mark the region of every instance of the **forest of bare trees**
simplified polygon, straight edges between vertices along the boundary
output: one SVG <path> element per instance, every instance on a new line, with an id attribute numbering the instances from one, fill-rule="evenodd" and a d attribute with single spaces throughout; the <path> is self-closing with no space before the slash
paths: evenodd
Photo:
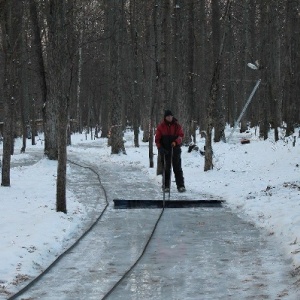
<path id="1" fill-rule="evenodd" d="M 275 140 L 278 140 L 278 128 L 285 126 L 287 134 L 291 134 L 300 121 L 299 97 L 300 92 L 300 2 L 296 0 L 141 0 L 0 0 L 0 134 L 3 138 L 2 186 L 10 186 L 10 157 L 13 153 L 13 140 L 15 136 L 23 136 L 23 152 L 26 148 L 26 136 L 29 129 L 32 134 L 31 142 L 35 143 L 37 124 L 42 123 L 45 137 L 45 153 L 49 159 L 58 160 L 61 187 L 57 187 L 61 194 L 60 199 L 64 199 L 64 191 L 67 136 L 70 131 L 82 132 L 86 128 L 101 128 L 101 137 L 109 137 L 112 154 L 126 151 L 123 142 L 123 131 L 128 125 L 133 129 L 135 146 L 139 146 L 139 128 L 143 129 L 143 142 L 149 142 L 149 155 L 153 155 L 153 130 L 167 108 L 173 111 L 185 129 L 185 144 L 190 143 L 194 138 L 196 129 L 203 130 L 214 129 L 214 143 L 223 140 L 225 124 L 234 125 L 257 81 L 261 79 L 260 85 L 240 124 L 241 132 L 249 126 L 259 126 L 261 138 L 267 139 L 270 127 L 274 128 Z M 63 201 L 58 206 L 58 210 L 65 211 Z M 256 66 L 257 71 L 248 67 L 249 62 Z"/>

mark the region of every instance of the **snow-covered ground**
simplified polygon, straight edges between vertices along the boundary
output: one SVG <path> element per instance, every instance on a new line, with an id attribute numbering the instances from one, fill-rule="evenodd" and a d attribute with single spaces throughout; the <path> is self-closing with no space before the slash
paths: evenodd
<path id="1" fill-rule="evenodd" d="M 291 260 L 295 271 L 300 271 L 300 140 L 293 146 L 293 137 L 283 139 L 275 143 L 271 138 L 265 141 L 259 140 L 254 130 L 244 134 L 235 133 L 228 143 L 219 142 L 213 145 L 214 157 L 214 170 L 204 172 L 204 158 L 199 151 L 188 152 L 188 147 L 182 147 L 182 162 L 186 186 L 195 196 L 206 193 L 222 197 L 235 212 L 258 227 L 263 227 L 275 238 Z M 61 253 L 72 244 L 88 215 L 86 209 L 72 191 L 67 191 L 67 214 L 56 212 L 55 203 L 57 163 L 44 158 L 33 165 L 21 166 L 33 157 L 27 153 L 19 154 L 17 150 L 21 148 L 21 140 L 16 140 L 16 154 L 12 156 L 12 162 L 22 165 L 11 169 L 11 187 L 0 187 L 1 208 L 0 215 L 0 299 L 5 299 L 6 293 L 16 285 L 29 277 L 38 275 L 39 271 L 44 269 Z M 86 144 L 81 150 L 90 161 L 103 160 L 120 165 L 131 164 L 139 166 L 157 184 L 158 190 L 161 185 L 161 176 L 156 176 L 156 168 L 149 169 L 148 152 L 148 144 L 140 142 L 140 148 L 134 148 L 132 131 L 126 131 L 125 136 L 126 155 L 111 155 L 106 139 L 91 140 L 89 135 L 72 134 L 72 144 L 67 151 L 78 151 L 77 144 Z M 28 152 L 33 148 L 43 150 L 41 140 L 33 147 L 28 139 Z M 202 151 L 205 141 L 197 135 L 197 145 Z M 250 144 L 240 144 L 242 138 L 250 139 Z M 95 148 L 88 146 L 94 143 L 103 146 Z M 73 171 L 69 166 L 68 174 Z M 1 155 L 3 145 L 0 144 Z M 227 136 L 231 133 L 228 128 Z"/>

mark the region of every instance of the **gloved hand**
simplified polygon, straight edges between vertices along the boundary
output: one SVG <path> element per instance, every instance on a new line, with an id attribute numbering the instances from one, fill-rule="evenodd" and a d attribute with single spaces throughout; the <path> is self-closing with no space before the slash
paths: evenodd
<path id="1" fill-rule="evenodd" d="M 174 147 L 178 144 L 176 143 L 175 141 L 171 143 L 171 146 Z"/>
<path id="2" fill-rule="evenodd" d="M 169 153 L 168 152 L 165 148 L 161 147 L 158 149 L 161 155 L 165 155 Z"/>

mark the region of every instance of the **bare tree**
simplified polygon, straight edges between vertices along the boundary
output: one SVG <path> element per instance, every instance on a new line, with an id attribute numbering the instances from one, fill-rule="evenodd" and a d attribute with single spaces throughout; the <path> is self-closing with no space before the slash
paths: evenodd
<path id="1" fill-rule="evenodd" d="M 192 140 L 192 135 L 194 135 L 194 124 L 193 120 L 195 116 L 194 111 L 195 100 L 194 97 L 194 75 L 194 59 L 195 55 L 194 34 L 194 1 L 190 0 L 187 5 L 183 6 L 178 2 L 176 12 L 178 14 L 182 14 L 180 18 L 181 20 L 180 24 L 181 28 L 179 31 L 181 34 L 179 40 L 179 53 L 176 53 L 176 61 L 181 57 L 181 71 L 178 75 L 178 84 L 182 83 L 181 93 L 177 97 L 179 118 L 185 132 L 185 136 L 183 142 L 184 145 L 189 145 Z M 179 70 L 173 69 L 176 73 Z"/>
<path id="2" fill-rule="evenodd" d="M 122 112 L 121 80 L 120 70 L 122 55 L 122 25 L 123 27 L 122 19 L 124 16 L 124 1 L 113 0 L 111 12 L 109 13 L 110 23 L 114 29 L 114 33 L 110 40 L 110 73 L 111 83 L 112 83 L 110 92 L 111 118 L 111 154 L 117 154 L 121 152 L 125 153 L 124 141 L 123 141 Z"/>
<path id="3" fill-rule="evenodd" d="M 212 32 L 213 58 L 213 62 L 216 66 L 220 58 L 220 49 L 224 46 L 220 46 L 221 41 L 222 43 L 221 37 L 222 33 L 221 32 L 221 21 L 224 17 L 223 15 L 221 19 L 221 12 L 220 14 L 221 9 L 220 7 L 222 3 L 221 1 L 212 1 Z M 225 123 L 223 109 L 224 105 L 223 104 L 223 96 L 221 90 L 218 88 L 215 92 L 217 93 L 216 97 L 216 101 L 214 105 L 213 112 L 214 116 L 213 119 L 215 132 L 214 133 L 214 141 L 219 142 L 220 140 L 225 138 L 224 131 L 225 127 Z M 222 68 L 221 63 L 218 68 Z"/>
<path id="4" fill-rule="evenodd" d="M 153 10 L 152 16 L 153 28 L 153 33 L 154 53 L 154 62 L 155 66 L 153 72 L 155 75 L 153 79 L 153 92 L 151 93 L 149 121 L 149 167 L 152 168 L 154 167 L 154 155 L 153 151 L 154 137 L 154 124 L 155 108 L 159 98 L 160 74 L 161 74 L 160 65 L 160 55 L 159 51 L 160 35 L 161 32 L 159 31 L 160 15 L 161 17 L 159 4 L 157 0 L 155 0 L 155 6 Z"/>
<path id="5" fill-rule="evenodd" d="M 4 0 L 0 2 L 0 24 L 2 32 L 2 44 L 4 56 L 4 84 L 3 88 L 4 92 L 4 119 L 3 142 L 2 180 L 1 185 L 4 186 L 10 186 L 10 169 L 11 155 L 13 151 L 14 127 L 15 104 L 19 94 L 19 78 L 18 74 L 20 49 L 23 6 L 22 2 L 15 0 Z"/>
<path id="6" fill-rule="evenodd" d="M 130 2 L 130 30 L 131 50 L 130 52 L 132 56 L 131 79 L 131 96 L 132 100 L 130 104 L 131 109 L 131 117 L 130 119 L 132 123 L 134 132 L 134 146 L 139 148 L 139 137 L 140 115 L 141 93 L 141 87 L 140 89 L 141 81 L 141 73 L 139 73 L 140 64 L 139 61 L 139 47 L 138 43 L 139 37 L 139 28 L 138 15 L 137 8 L 138 10 L 137 2 L 134 0 Z"/>
<path id="7" fill-rule="evenodd" d="M 232 0 L 227 0 L 224 16 L 223 18 L 224 22 L 223 34 L 220 46 L 218 57 L 214 67 L 214 71 L 212 79 L 209 97 L 209 102 L 207 110 L 207 116 L 208 114 L 207 123 L 207 131 L 205 147 L 205 160 L 204 171 L 207 171 L 213 169 L 213 161 L 212 157 L 213 153 L 212 148 L 212 138 L 211 140 L 213 126 L 214 122 L 214 112 L 218 94 L 219 89 L 219 85 L 221 65 L 222 61 L 221 61 L 224 49 L 229 22 L 230 8 L 231 8 Z"/>
<path id="8" fill-rule="evenodd" d="M 26 3 L 24 5 L 24 12 L 22 22 L 22 29 L 23 27 L 21 38 L 21 57 L 20 55 L 21 61 L 21 76 L 20 74 L 22 85 L 21 83 L 20 96 L 20 100 L 22 127 L 22 143 L 21 152 L 24 153 L 26 148 L 26 144 L 27 138 L 29 134 L 29 81 L 28 58 L 27 35 L 28 14 L 27 11 L 28 11 Z"/>
<path id="9" fill-rule="evenodd" d="M 300 117 L 299 99 L 300 87 L 300 76 L 299 72 L 300 68 L 300 59 L 299 55 L 300 39 L 300 19 L 299 17 L 300 5 L 299 1 L 289 0 L 286 2 L 285 33 L 285 37 L 284 41 L 286 46 L 284 49 L 284 64 L 282 80 L 284 85 L 283 92 L 283 118 L 287 126 L 286 131 L 289 136 L 294 130 L 294 126 L 300 123 L 299 119 Z"/>
<path id="10" fill-rule="evenodd" d="M 46 96 L 46 102 L 44 108 L 45 124 L 45 152 L 49 159 L 58 159 L 57 180 L 57 186 L 56 209 L 61 212 L 67 213 L 66 202 L 66 168 L 67 152 L 66 154 L 67 140 L 68 107 L 70 96 L 71 72 L 71 59 L 70 54 L 75 52 L 70 42 L 72 35 L 70 28 L 72 21 L 72 8 L 73 0 L 63 1 L 55 0 L 51 0 L 39 11 L 41 19 L 47 20 L 47 35 L 45 39 L 45 52 L 42 56 L 44 63 L 39 64 L 39 68 L 42 74 L 44 74 L 43 65 L 45 66 Z M 36 15 L 34 3 L 31 3 L 32 17 L 36 22 Z M 41 42 L 36 31 L 35 39 Z M 40 58 L 40 48 L 37 47 L 37 53 Z"/>
<path id="11" fill-rule="evenodd" d="M 48 32 L 47 37 L 45 66 L 46 82 L 47 89 L 46 102 L 43 109 L 44 109 L 45 122 L 44 126 L 45 134 L 45 153 L 50 160 L 58 160 L 58 141 L 57 137 L 58 123 L 57 125 L 59 91 L 61 90 L 61 86 L 60 67 L 57 61 L 57 57 L 60 57 L 59 48 L 60 47 L 58 38 L 60 37 L 58 31 L 59 21 L 59 5 L 56 0 L 49 0 L 49 2 L 45 9 L 45 13 L 44 18 L 46 18 L 48 26 L 47 29 Z"/>
<path id="12" fill-rule="evenodd" d="M 47 90 L 46 81 L 45 66 L 43 54 L 42 39 L 42 30 L 38 20 L 38 10 L 37 5 L 35 0 L 29 0 L 29 8 L 31 31 L 31 56 L 32 54 L 31 62 L 31 66 L 33 70 L 30 74 L 30 78 L 35 78 L 34 80 L 35 84 L 33 84 L 29 87 L 30 95 L 32 99 L 31 110 L 30 109 L 32 136 L 32 144 L 35 144 L 36 126 L 36 122 L 37 112 L 40 111 L 37 99 L 41 97 L 42 110 L 42 114 L 44 129 L 44 133 L 46 136 L 47 132 L 45 129 L 46 119 L 45 112 L 45 108 L 47 97 Z M 47 143 L 47 137 L 44 142 Z"/>
<path id="13" fill-rule="evenodd" d="M 71 58 L 69 54 L 73 49 L 68 49 L 68 47 L 72 47 L 70 40 L 72 33 L 71 25 L 73 20 L 72 19 L 73 0 L 66 1 L 58 1 L 55 3 L 56 9 L 56 35 L 58 44 L 55 45 L 59 51 L 57 62 L 60 68 L 56 68 L 60 79 L 60 83 L 58 93 L 58 105 L 59 109 L 58 114 L 58 160 L 57 183 L 57 188 L 56 207 L 57 211 L 67 213 L 66 200 L 66 174 L 67 152 L 67 129 L 69 113 L 70 92 L 71 78 Z"/>

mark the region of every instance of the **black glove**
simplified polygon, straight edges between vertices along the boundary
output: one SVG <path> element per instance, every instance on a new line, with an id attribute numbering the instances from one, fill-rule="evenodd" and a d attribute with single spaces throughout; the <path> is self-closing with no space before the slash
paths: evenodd
<path id="1" fill-rule="evenodd" d="M 165 148 L 161 147 L 159 149 L 160 154 L 163 155 L 167 155 L 168 153 L 168 152 Z"/>

